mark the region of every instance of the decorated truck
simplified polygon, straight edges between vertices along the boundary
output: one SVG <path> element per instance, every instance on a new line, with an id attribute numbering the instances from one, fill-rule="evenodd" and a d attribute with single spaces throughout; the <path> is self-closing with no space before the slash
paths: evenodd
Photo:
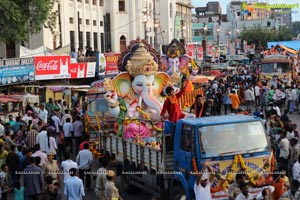
<path id="1" fill-rule="evenodd" d="M 201 88 L 195 90 L 189 79 L 188 64 L 189 60 L 182 45 L 174 39 L 167 49 L 167 54 L 161 56 L 148 44 L 143 40 L 138 39 L 131 42 L 127 49 L 121 53 L 118 63 L 120 73 L 112 79 L 106 79 L 94 82 L 93 88 L 88 95 L 88 108 L 85 120 L 85 126 L 93 141 L 93 155 L 108 156 L 116 161 L 118 174 L 121 178 L 122 185 L 127 192 L 135 192 L 139 189 L 146 191 L 162 199 L 179 199 L 185 195 L 189 200 L 194 198 L 194 186 L 198 172 L 202 169 L 202 164 L 208 161 L 214 169 L 216 176 L 211 188 L 213 199 L 227 199 L 227 190 L 230 184 L 235 181 L 235 174 L 242 171 L 247 174 L 249 182 L 254 186 L 251 192 L 256 193 L 261 185 L 268 183 L 272 177 L 269 172 L 273 171 L 274 161 L 267 139 L 261 119 L 243 115 L 232 115 L 181 119 L 174 124 L 168 121 L 161 121 L 161 111 L 163 103 L 166 98 L 164 91 L 167 86 L 175 88 L 184 88 L 184 95 L 180 96 L 181 109 L 187 112 L 195 100 L 196 95 L 203 94 Z M 182 77 L 187 77 L 184 82 Z"/>

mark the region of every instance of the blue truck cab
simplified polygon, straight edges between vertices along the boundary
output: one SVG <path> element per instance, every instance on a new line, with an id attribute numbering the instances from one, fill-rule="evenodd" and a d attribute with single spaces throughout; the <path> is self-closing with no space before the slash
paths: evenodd
<path id="1" fill-rule="evenodd" d="M 173 199 L 179 199 L 183 194 L 189 199 L 194 199 L 194 185 L 197 177 L 197 173 L 201 170 L 204 162 L 209 161 L 215 172 L 227 179 L 232 176 L 228 175 L 231 167 L 234 164 L 241 170 L 241 164 L 233 162 L 235 156 L 239 155 L 239 158 L 243 160 L 247 168 L 247 172 L 252 172 L 248 177 L 253 178 L 253 177 L 266 179 L 269 174 L 264 172 L 271 170 L 271 163 L 272 155 L 263 124 L 261 119 L 246 115 L 232 114 L 228 115 L 197 118 L 182 119 L 177 122 L 174 129 L 174 171 L 180 173 L 175 173 L 172 182 L 171 195 Z M 228 185 L 219 183 L 220 179 L 216 177 L 211 187 L 211 191 L 218 186 L 220 190 L 212 193 L 213 199 L 228 199 L 226 190 L 231 180 L 226 180 Z"/>

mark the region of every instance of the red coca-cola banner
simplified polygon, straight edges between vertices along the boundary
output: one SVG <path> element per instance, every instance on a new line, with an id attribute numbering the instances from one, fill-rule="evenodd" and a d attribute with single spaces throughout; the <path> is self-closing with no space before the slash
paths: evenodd
<path id="1" fill-rule="evenodd" d="M 38 56 L 34 58 L 35 76 L 35 80 L 42 80 L 55 79 L 59 79 L 70 78 L 69 68 L 70 64 L 70 56 Z"/>
<path id="2" fill-rule="evenodd" d="M 80 78 L 95 77 L 95 68 L 96 64 L 95 62 L 91 62 L 89 63 L 72 63 L 71 62 L 69 71 L 70 73 L 70 78 Z"/>
<path id="3" fill-rule="evenodd" d="M 197 49 L 197 60 L 203 60 L 203 47 L 202 46 L 198 46 Z"/>

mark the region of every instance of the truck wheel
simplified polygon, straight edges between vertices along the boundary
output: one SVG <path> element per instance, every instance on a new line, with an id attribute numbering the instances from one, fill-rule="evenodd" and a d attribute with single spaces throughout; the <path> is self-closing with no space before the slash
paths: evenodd
<path id="1" fill-rule="evenodd" d="M 125 191 L 127 193 L 136 193 L 140 192 L 140 188 L 138 188 L 135 186 L 129 183 L 129 175 L 125 174 L 121 175 L 121 183 L 122 187 Z"/>
<path id="2" fill-rule="evenodd" d="M 175 200 L 186 199 L 182 197 L 187 197 L 184 190 L 182 186 L 178 184 L 179 185 L 177 185 L 174 187 L 173 188 L 170 195 L 170 199 Z"/>

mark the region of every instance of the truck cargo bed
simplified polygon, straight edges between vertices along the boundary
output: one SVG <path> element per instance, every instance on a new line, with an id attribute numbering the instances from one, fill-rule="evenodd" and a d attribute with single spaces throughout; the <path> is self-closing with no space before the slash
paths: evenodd
<path id="1" fill-rule="evenodd" d="M 128 139 L 124 139 L 113 134 L 106 135 L 100 132 L 100 145 L 103 149 L 102 150 L 111 154 L 116 157 L 117 162 L 123 163 L 126 159 L 131 163 L 135 163 L 136 166 L 143 166 L 143 170 L 154 170 L 157 172 L 161 171 L 172 170 L 174 164 L 173 155 L 172 151 L 167 152 L 163 150 L 159 150 L 143 145 L 139 143 L 136 143 Z"/>

